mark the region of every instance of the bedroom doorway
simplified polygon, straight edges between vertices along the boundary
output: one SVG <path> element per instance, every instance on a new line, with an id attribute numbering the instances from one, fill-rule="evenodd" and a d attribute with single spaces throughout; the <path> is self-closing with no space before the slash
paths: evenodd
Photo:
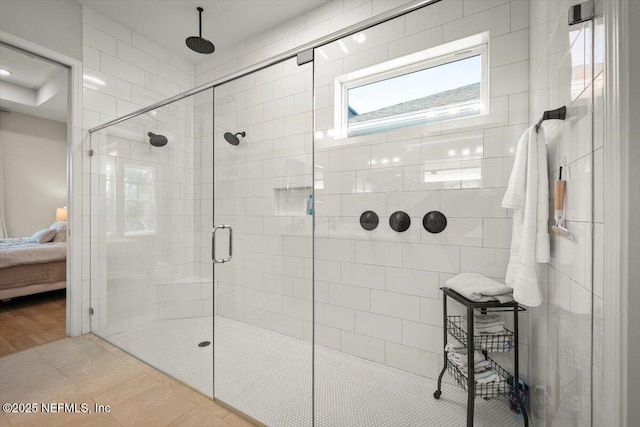
<path id="1" fill-rule="evenodd" d="M 67 323 L 67 299 L 69 278 L 67 236 L 67 208 L 70 204 L 69 196 L 70 122 L 70 67 L 0 41 L 0 137 L 0 357 L 66 337 L 69 329 Z"/>

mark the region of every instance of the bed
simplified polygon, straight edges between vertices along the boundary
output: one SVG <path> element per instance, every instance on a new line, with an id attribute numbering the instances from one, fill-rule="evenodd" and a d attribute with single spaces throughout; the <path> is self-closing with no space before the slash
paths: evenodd
<path id="1" fill-rule="evenodd" d="M 66 284 L 66 229 L 56 230 L 57 234 L 50 241 L 39 243 L 33 237 L 0 239 L 0 300 L 65 288 Z"/>

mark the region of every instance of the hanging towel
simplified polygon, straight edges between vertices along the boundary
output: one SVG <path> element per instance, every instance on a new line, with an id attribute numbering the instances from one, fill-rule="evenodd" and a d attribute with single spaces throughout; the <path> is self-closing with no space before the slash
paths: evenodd
<path id="1" fill-rule="evenodd" d="M 550 259 L 550 248 L 548 230 L 548 183 L 546 145 L 543 127 L 537 133 L 533 125 L 525 131 L 518 142 L 514 165 L 502 203 L 503 207 L 514 210 L 513 221 L 513 228 L 510 257 L 505 280 L 507 286 L 513 288 L 513 295 L 515 300 L 527 306 L 539 306 L 543 299 L 538 285 L 536 273 L 536 263 L 547 263 Z"/>

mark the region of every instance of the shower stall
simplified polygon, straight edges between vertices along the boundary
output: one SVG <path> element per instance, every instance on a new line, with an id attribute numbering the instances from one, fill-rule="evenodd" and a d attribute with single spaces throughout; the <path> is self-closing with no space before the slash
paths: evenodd
<path id="1" fill-rule="evenodd" d="M 439 286 L 458 272 L 477 272 L 493 278 L 505 278 L 512 218 L 500 204 L 512 162 L 514 140 L 528 127 L 528 81 L 505 84 L 499 80 L 504 68 L 528 70 L 528 58 L 509 61 L 503 54 L 488 60 L 490 44 L 519 31 L 511 14 L 495 7 L 487 24 L 462 17 L 443 26 L 430 21 L 431 7 L 448 10 L 447 1 L 395 10 L 374 22 L 346 30 L 322 41 L 93 130 L 91 134 L 91 328 L 94 333 L 159 370 L 269 426 L 356 426 L 462 425 L 465 421 L 467 391 L 449 385 L 439 401 L 432 397 L 442 362 L 442 298 Z M 420 63 L 428 71 L 455 75 L 454 66 L 466 67 L 469 77 L 421 95 L 421 102 L 444 94 L 455 101 L 382 114 L 408 102 L 394 98 L 384 81 L 417 73 Z M 500 399 L 476 400 L 476 426 L 520 425 L 523 421 Z M 422 227 L 423 216 L 435 210 L 447 216 L 447 230 L 434 234 Z M 400 233 L 388 224 L 396 212 L 406 213 L 408 228 Z M 377 227 L 361 227 L 361 214 L 371 211 L 380 219 Z M 509 370 L 514 362 L 507 356 L 499 361 Z M 527 333 L 520 347 L 527 353 Z M 389 97 L 388 106 L 375 100 Z"/>

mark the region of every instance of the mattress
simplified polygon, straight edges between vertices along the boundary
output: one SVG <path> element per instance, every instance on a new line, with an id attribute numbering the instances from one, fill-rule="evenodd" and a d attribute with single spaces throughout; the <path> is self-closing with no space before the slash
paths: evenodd
<path id="1" fill-rule="evenodd" d="M 0 291 L 7 289 L 20 287 L 35 284 L 43 284 L 61 282 L 66 281 L 66 261 L 63 260 L 46 263 L 17 265 L 0 269 Z"/>

